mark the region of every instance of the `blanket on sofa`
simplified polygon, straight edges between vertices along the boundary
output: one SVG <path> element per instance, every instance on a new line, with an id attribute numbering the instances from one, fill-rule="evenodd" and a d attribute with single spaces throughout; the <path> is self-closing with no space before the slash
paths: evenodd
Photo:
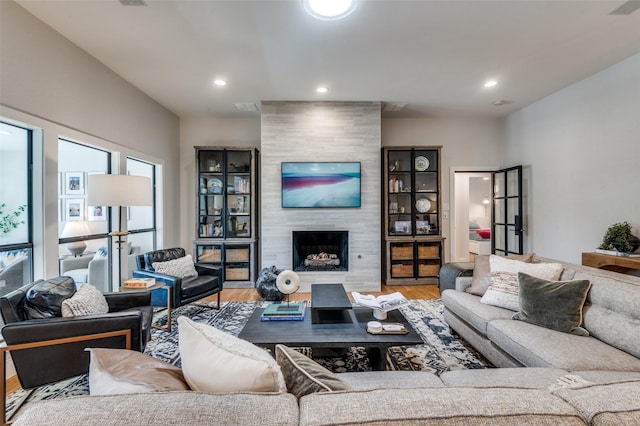
<path id="1" fill-rule="evenodd" d="M 400 308 L 403 314 L 416 330 L 424 341 L 424 345 L 395 347 L 389 350 L 387 356 L 387 369 L 392 370 L 417 370 L 433 372 L 438 375 L 449 370 L 486 368 L 490 364 L 471 347 L 459 338 L 450 334 L 448 325 L 443 320 L 443 306 L 440 300 L 412 300 L 409 304 Z M 265 305 L 269 302 L 223 302 L 222 308 L 217 310 L 195 305 L 188 305 L 175 309 L 172 314 L 172 321 L 176 321 L 179 316 L 185 315 L 197 322 L 203 322 L 236 336 L 240 333 L 249 317 L 257 307 Z M 7 412 L 10 413 L 21 398 L 27 397 L 27 403 L 45 399 L 61 398 L 89 393 L 87 376 L 83 375 L 72 379 L 39 388 L 31 395 L 21 389 L 7 396 Z M 152 339 L 147 345 L 145 353 L 180 367 L 180 357 L 178 347 L 178 327 L 175 323 L 170 334 L 160 330 L 152 330 Z M 335 372 L 367 371 L 371 369 L 364 348 L 355 347 L 347 351 L 346 356 L 314 358 L 318 363 Z M 166 311 L 159 311 L 154 321 L 156 325 L 166 325 Z M 312 351 L 308 348 L 298 348 L 308 356 L 313 356 Z"/>

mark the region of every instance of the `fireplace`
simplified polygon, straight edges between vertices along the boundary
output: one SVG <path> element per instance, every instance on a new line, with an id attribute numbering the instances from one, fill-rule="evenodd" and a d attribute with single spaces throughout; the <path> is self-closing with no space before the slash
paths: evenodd
<path id="1" fill-rule="evenodd" d="M 312 271 L 348 271 L 349 267 L 348 262 L 349 258 L 348 253 L 348 231 L 293 231 L 293 245 L 292 249 L 293 255 L 293 270 L 297 272 Z"/>

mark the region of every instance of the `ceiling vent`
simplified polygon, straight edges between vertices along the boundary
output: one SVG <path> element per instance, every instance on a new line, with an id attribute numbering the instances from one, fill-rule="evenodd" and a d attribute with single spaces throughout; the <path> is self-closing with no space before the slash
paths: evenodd
<path id="1" fill-rule="evenodd" d="M 241 102 L 237 103 L 233 103 L 238 111 L 245 112 L 258 112 L 260 111 L 258 107 L 255 103 L 245 102 Z"/>
<path id="2" fill-rule="evenodd" d="M 145 1 L 141 0 L 119 0 L 122 5 L 125 6 L 146 6 L 146 5 Z"/>
<path id="3" fill-rule="evenodd" d="M 628 0 L 616 9 L 609 13 L 609 15 L 628 15 L 634 12 L 640 8 L 640 0 Z"/>
<path id="4" fill-rule="evenodd" d="M 504 100 L 497 100 L 492 102 L 492 105 L 495 106 L 501 106 L 506 105 L 512 103 L 512 101 L 510 100 L 506 100 L 502 99 Z"/>
<path id="5" fill-rule="evenodd" d="M 383 112 L 395 111 L 399 111 L 405 108 L 408 104 L 409 103 L 391 102 L 383 102 L 382 109 Z"/>

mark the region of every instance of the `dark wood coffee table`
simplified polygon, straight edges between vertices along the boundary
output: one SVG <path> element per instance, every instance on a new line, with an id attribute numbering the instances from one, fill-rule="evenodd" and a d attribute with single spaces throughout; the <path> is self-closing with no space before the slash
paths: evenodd
<path id="1" fill-rule="evenodd" d="M 388 348 L 394 346 L 423 344 L 423 341 L 399 311 L 395 310 L 388 313 L 388 318 L 385 322 L 396 322 L 404 324 L 410 332 L 404 335 L 392 334 L 371 334 L 366 331 L 367 322 L 374 320 L 372 309 L 355 307 L 345 311 L 348 316 L 348 321 L 339 323 L 313 324 L 311 316 L 310 308 L 307 308 L 304 321 L 271 321 L 261 322 L 260 317 L 264 309 L 260 307 L 256 309 L 239 335 L 239 337 L 269 350 L 274 354 L 275 344 L 282 344 L 295 347 L 327 348 L 365 347 L 373 370 L 386 370 L 386 353 Z"/>

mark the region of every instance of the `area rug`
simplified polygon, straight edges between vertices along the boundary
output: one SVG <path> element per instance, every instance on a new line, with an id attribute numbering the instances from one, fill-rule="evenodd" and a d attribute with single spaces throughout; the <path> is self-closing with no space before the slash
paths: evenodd
<path id="1" fill-rule="evenodd" d="M 461 339 L 450 334 L 448 325 L 443 320 L 443 306 L 440 300 L 412 300 L 409 305 L 400 308 L 404 316 L 411 324 L 425 343 L 423 345 L 391 347 L 387 354 L 387 370 L 400 370 L 427 371 L 439 375 L 448 370 L 475 369 L 490 367 L 490 363 Z M 168 333 L 160 330 L 152 329 L 152 339 L 147 345 L 145 353 L 180 367 L 177 318 L 181 316 L 188 316 L 194 321 L 208 324 L 235 336 L 239 334 L 250 316 L 257 307 L 264 306 L 269 302 L 223 302 L 221 310 L 211 309 L 205 305 L 188 305 L 175 309 L 172 314 L 172 332 Z M 26 404 L 39 400 L 58 398 L 89 394 L 87 375 L 83 375 L 72 379 L 39 388 L 29 395 L 27 391 L 19 390 L 8 396 L 7 412 L 11 413 L 18 402 L 26 397 Z M 354 347 L 339 356 L 331 356 L 313 357 L 317 362 L 334 372 L 352 372 L 372 370 L 364 348 Z M 154 318 L 154 324 L 164 326 L 167 320 L 166 311 L 158 311 Z M 312 358 L 314 352 L 309 348 L 296 348 Z"/>

